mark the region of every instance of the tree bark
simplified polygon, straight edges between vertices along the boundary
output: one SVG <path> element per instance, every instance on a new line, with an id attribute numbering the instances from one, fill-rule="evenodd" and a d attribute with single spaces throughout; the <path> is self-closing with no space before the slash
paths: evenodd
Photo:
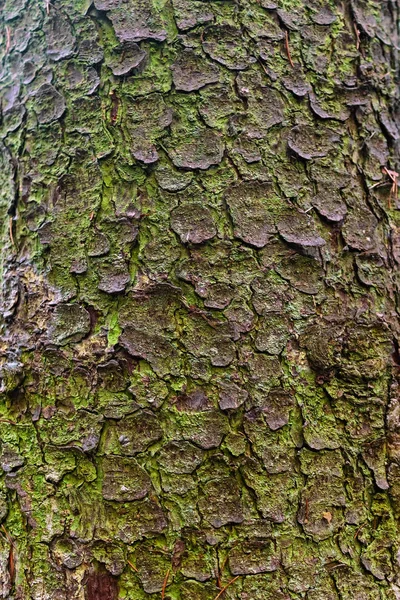
<path id="1" fill-rule="evenodd" d="M 93 0 L 1 0 L 1 186 L 0 191 L 2 270 L 0 449 L 0 598 L 19 600 L 142 600 L 149 597 L 177 600 L 290 600 L 399 600 L 400 424 L 399 385 L 399 320 L 400 206 L 397 189 L 399 151 L 398 40 L 399 3 L 392 0 Z"/>

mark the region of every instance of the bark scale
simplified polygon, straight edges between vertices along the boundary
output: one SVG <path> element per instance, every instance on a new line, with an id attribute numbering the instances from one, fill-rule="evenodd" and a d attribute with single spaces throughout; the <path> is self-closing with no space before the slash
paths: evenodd
<path id="1" fill-rule="evenodd" d="M 219 597 L 244 600 L 399 600 L 399 519 L 400 503 L 399 309 L 400 211 L 397 188 L 399 150 L 398 107 L 398 2 L 391 0 L 213 0 L 1 0 L 1 170 L 0 176 L 2 319 L 1 325 L 0 484 L 0 597 L 24 600 L 102 600 L 158 598 L 209 600 Z"/>

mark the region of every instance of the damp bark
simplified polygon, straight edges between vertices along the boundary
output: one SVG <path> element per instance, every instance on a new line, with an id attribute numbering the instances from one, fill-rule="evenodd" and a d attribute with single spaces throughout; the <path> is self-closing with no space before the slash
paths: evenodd
<path id="1" fill-rule="evenodd" d="M 399 378 L 399 276 L 400 254 L 398 39 L 399 4 L 393 0 L 51 0 L 2 0 L 0 16 L 0 183 L 1 260 L 0 545 L 0 598 L 19 600 L 143 600 L 149 597 L 176 600 L 297 600 L 399 600 L 400 432 Z"/>

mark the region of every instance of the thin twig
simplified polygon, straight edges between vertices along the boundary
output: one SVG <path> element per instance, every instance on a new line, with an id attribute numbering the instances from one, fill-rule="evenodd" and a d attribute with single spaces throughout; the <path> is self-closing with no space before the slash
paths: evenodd
<path id="1" fill-rule="evenodd" d="M 169 568 L 165 576 L 163 583 L 161 595 L 161 600 L 164 600 L 165 598 L 165 593 L 167 585 L 170 572 L 170 570 Z"/>
<path id="2" fill-rule="evenodd" d="M 218 576 L 217 578 L 218 582 L 218 586 L 220 589 L 224 586 L 222 586 L 221 578 L 226 564 L 229 556 L 229 554 L 226 554 L 221 566 L 218 569 Z"/>
<path id="3" fill-rule="evenodd" d="M 130 566 L 133 571 L 138 572 L 138 570 L 136 566 L 134 565 L 133 564 L 131 561 L 127 560 L 127 564 Z"/>
<path id="4" fill-rule="evenodd" d="M 359 50 L 360 46 L 360 32 L 356 24 L 354 22 L 354 26 L 356 37 L 356 49 Z"/>
<path id="5" fill-rule="evenodd" d="M 354 539 L 357 539 L 359 533 L 364 526 L 365 528 L 366 523 L 363 523 L 357 530 L 354 536 Z"/>
<path id="6" fill-rule="evenodd" d="M 389 177 L 389 181 L 378 182 L 375 184 L 369 187 L 369 190 L 384 186 L 391 185 L 388 202 L 389 208 L 391 209 L 391 198 L 397 199 L 398 195 L 399 183 L 398 184 L 399 173 L 393 170 L 388 169 L 387 167 L 383 167 L 382 172 Z"/>
<path id="7" fill-rule="evenodd" d="M 15 566 L 14 551 L 15 547 L 13 538 L 11 536 L 6 529 L 4 525 L 2 523 L 1 528 L 3 531 L 10 546 L 9 551 L 9 555 L 8 559 L 9 565 L 9 573 L 11 581 L 14 582 L 15 570 Z"/>
<path id="8" fill-rule="evenodd" d="M 215 600 L 219 600 L 219 599 L 227 589 L 227 588 L 235 582 L 239 577 L 239 575 L 235 577 L 224 586 L 217 595 L 214 599 Z"/>
<path id="9" fill-rule="evenodd" d="M 15 246 L 15 243 L 13 235 L 13 220 L 11 216 L 9 219 L 9 234 L 12 245 Z"/>
<path id="10" fill-rule="evenodd" d="M 266 68 L 262 62 L 262 60 L 258 57 L 257 56 L 257 60 L 261 66 L 266 75 L 269 76 L 268 72 Z"/>
<path id="11" fill-rule="evenodd" d="M 385 167 L 381 170 L 388 175 L 392 183 L 391 191 L 390 193 L 395 197 L 397 197 L 398 193 L 398 181 L 399 173 L 393 170 L 390 170 Z"/>
<path id="12" fill-rule="evenodd" d="M 391 182 L 385 181 L 381 182 L 379 182 L 373 185 L 368 188 L 370 190 L 380 187 L 391 185 Z"/>
<path id="13" fill-rule="evenodd" d="M 289 35 L 287 29 L 285 32 L 285 46 L 287 54 L 288 59 L 292 67 L 294 68 L 294 64 L 292 59 L 291 56 L 289 44 Z"/>
<path id="14" fill-rule="evenodd" d="M 343 567 L 347 567 L 348 565 L 345 563 L 339 563 L 339 564 L 332 566 L 334 567 L 329 568 L 329 571 L 331 571 L 335 569 Z"/>
<path id="15" fill-rule="evenodd" d="M 15 574 L 15 568 L 14 549 L 13 544 L 10 544 L 9 555 L 8 559 L 9 563 L 9 573 L 11 582 L 14 582 Z"/>
<path id="16" fill-rule="evenodd" d="M 11 536 L 7 531 L 4 525 L 2 523 L 1 527 L 7 539 L 7 541 L 11 544 L 9 545 L 14 545 L 14 544 L 13 540 Z"/>

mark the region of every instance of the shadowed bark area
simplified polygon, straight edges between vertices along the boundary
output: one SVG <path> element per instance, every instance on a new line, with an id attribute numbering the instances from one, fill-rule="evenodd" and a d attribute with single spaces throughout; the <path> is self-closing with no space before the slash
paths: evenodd
<path id="1" fill-rule="evenodd" d="M 400 498 L 399 309 L 400 205 L 397 190 L 399 164 L 398 37 L 399 4 L 394 0 L 49 0 L 0 0 L 1 69 L 0 182 L 2 320 L 0 344 L 0 598 L 18 600 L 143 600 L 149 597 L 181 600 L 400 600 L 399 534 Z"/>

